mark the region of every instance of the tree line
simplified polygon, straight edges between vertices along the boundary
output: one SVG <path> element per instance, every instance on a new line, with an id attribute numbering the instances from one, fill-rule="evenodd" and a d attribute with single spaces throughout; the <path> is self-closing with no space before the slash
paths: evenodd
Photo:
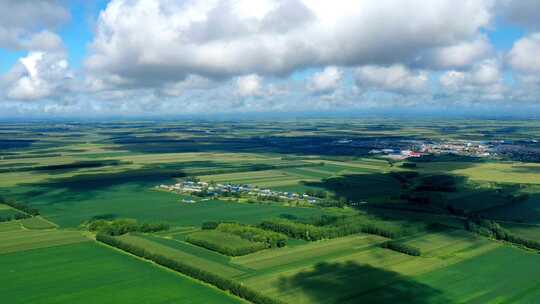
<path id="1" fill-rule="evenodd" d="M 396 241 L 388 241 L 382 243 L 380 247 L 388 249 L 398 252 L 413 256 L 418 256 L 422 255 L 420 249 L 403 243 Z"/>
<path id="2" fill-rule="evenodd" d="M 532 240 L 525 239 L 513 234 L 499 225 L 499 224 L 494 221 L 480 218 L 478 217 L 471 217 L 466 220 L 465 225 L 466 230 L 485 236 L 499 240 L 505 241 L 528 248 L 536 250 L 540 250 L 540 242 Z"/>
<path id="3" fill-rule="evenodd" d="M 98 220 L 93 220 L 87 223 L 86 226 L 89 231 L 92 231 L 113 236 L 122 235 L 131 232 L 137 232 L 148 233 L 161 231 L 169 229 L 169 224 L 165 223 L 144 223 L 140 224 L 134 219 L 120 219 L 112 220 L 96 219 Z"/>
<path id="4" fill-rule="evenodd" d="M 10 215 L 8 215 L 0 216 L 0 222 L 6 222 L 14 220 L 18 220 L 23 219 L 30 218 L 31 216 L 25 213 L 21 213 L 20 212 Z"/>
<path id="5" fill-rule="evenodd" d="M 284 219 L 264 220 L 259 226 L 264 229 L 270 230 L 281 233 L 293 238 L 306 240 L 307 241 L 315 241 L 324 239 L 328 239 L 346 236 L 361 232 L 365 233 L 378 235 L 390 238 L 396 237 L 396 233 L 373 224 L 365 224 L 353 221 L 349 222 L 344 222 L 339 225 L 325 226 L 319 226 L 291 221 Z"/>
<path id="6" fill-rule="evenodd" d="M 7 205 L 22 212 L 32 216 L 36 216 L 40 214 L 39 210 L 35 208 L 33 208 L 25 204 L 12 201 L 9 201 L 1 197 L 0 198 L 0 203 L 3 204 Z"/>
<path id="7" fill-rule="evenodd" d="M 230 256 L 240 256 L 256 252 L 267 248 L 267 245 L 265 243 L 255 242 L 249 242 L 249 245 L 245 245 L 239 246 L 235 244 L 231 244 L 229 245 L 218 242 L 205 239 L 204 236 L 190 235 L 186 237 L 185 241 L 197 246 L 198 246 Z"/>
<path id="8" fill-rule="evenodd" d="M 140 257 L 154 262 L 158 264 L 194 278 L 213 285 L 220 289 L 227 291 L 237 296 L 256 304 L 283 304 L 283 302 L 277 299 L 271 298 L 256 291 L 238 282 L 204 270 L 194 266 L 164 256 L 159 254 L 153 253 L 143 248 L 122 241 L 112 236 L 100 233 L 96 235 L 96 240 L 125 251 Z"/>

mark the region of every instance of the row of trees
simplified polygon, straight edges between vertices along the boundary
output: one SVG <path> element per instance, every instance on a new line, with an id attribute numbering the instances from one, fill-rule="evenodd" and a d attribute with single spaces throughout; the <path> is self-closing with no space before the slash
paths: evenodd
<path id="1" fill-rule="evenodd" d="M 0 222 L 5 222 L 14 220 L 18 220 L 23 219 L 30 218 L 31 216 L 25 213 L 14 213 L 16 214 L 0 216 Z"/>
<path id="2" fill-rule="evenodd" d="M 381 244 L 381 247 L 396 251 L 402 253 L 413 256 L 419 256 L 421 255 L 421 251 L 417 248 L 397 241 L 388 241 Z"/>
<path id="3" fill-rule="evenodd" d="M 28 214 L 32 216 L 36 216 L 40 214 L 38 209 L 33 208 L 27 205 L 22 203 L 18 203 L 13 201 L 9 201 L 2 198 L 0 198 L 0 203 L 3 204 L 7 205 L 24 213 Z"/>
<path id="4" fill-rule="evenodd" d="M 271 298 L 251 289 L 240 283 L 213 273 L 206 271 L 189 264 L 169 258 L 159 254 L 153 253 L 145 249 L 122 241 L 106 234 L 98 234 L 95 238 L 99 241 L 156 263 L 194 278 L 213 285 L 223 290 L 256 304 L 284 304 L 280 300 Z"/>
<path id="5" fill-rule="evenodd" d="M 477 218 L 468 218 L 465 224 L 465 228 L 469 231 L 492 238 L 509 242 L 514 244 L 523 246 L 531 249 L 540 250 L 540 242 L 532 240 L 528 240 L 515 235 L 511 233 L 507 230 L 502 227 L 494 221 L 485 219 Z"/>
<path id="6" fill-rule="evenodd" d="M 114 236 L 117 235 L 122 235 L 131 232 L 141 232 L 145 233 L 156 232 L 170 229 L 168 223 L 144 223 L 140 224 L 134 219 L 121 219 L 111 220 L 97 219 L 99 220 L 94 220 L 87 223 L 88 230 L 100 233 Z"/>
<path id="7" fill-rule="evenodd" d="M 284 247 L 287 243 L 287 236 L 281 233 L 265 230 L 260 228 L 242 224 L 236 223 L 221 223 L 215 228 L 219 231 L 236 235 L 242 238 L 253 242 L 264 243 L 267 248 L 280 247 Z"/>
<path id="8" fill-rule="evenodd" d="M 256 252 L 267 248 L 267 245 L 265 243 L 255 242 L 249 242 L 249 244 L 244 244 L 241 246 L 237 244 L 224 244 L 220 242 L 213 241 L 205 239 L 204 236 L 190 235 L 186 237 L 185 241 L 198 246 L 230 256 L 240 256 Z"/>
<path id="9" fill-rule="evenodd" d="M 396 237 L 396 233 L 372 224 L 365 224 L 354 222 L 345 222 L 340 225 L 324 226 L 317 226 L 309 224 L 295 222 L 283 219 L 277 219 L 264 221 L 260 224 L 261 228 L 285 234 L 290 237 L 310 241 L 315 241 L 323 239 L 328 239 L 340 237 L 362 232 L 365 233 L 374 234 L 390 238 Z"/>

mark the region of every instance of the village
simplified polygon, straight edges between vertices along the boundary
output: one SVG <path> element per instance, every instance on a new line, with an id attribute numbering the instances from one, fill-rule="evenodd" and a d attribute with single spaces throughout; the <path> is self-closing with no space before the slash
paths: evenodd
<path id="1" fill-rule="evenodd" d="M 172 185 L 160 185 L 155 188 L 179 194 L 196 196 L 204 198 L 215 197 L 239 197 L 241 196 L 260 200 L 281 201 L 302 201 L 311 204 L 316 204 L 320 199 L 320 198 L 306 194 L 306 193 L 301 194 L 292 192 L 285 192 L 268 189 L 246 184 L 231 184 L 211 183 L 195 180 L 184 180 Z M 195 203 L 195 199 L 184 199 L 183 203 Z"/>

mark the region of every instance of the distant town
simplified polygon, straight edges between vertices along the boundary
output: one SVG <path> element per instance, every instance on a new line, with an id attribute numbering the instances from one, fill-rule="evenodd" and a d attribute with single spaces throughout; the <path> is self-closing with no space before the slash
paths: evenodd
<path id="1" fill-rule="evenodd" d="M 381 155 L 384 157 L 399 160 L 410 158 L 418 158 L 428 154 L 451 154 L 476 157 L 486 157 L 495 156 L 494 145 L 482 142 L 460 141 L 451 141 L 453 142 L 427 143 L 413 144 L 410 149 L 395 149 L 391 148 L 375 149 L 370 150 L 369 153 L 373 155 Z"/>
<path id="2" fill-rule="evenodd" d="M 497 156 L 497 147 L 501 146 L 505 142 L 470 141 L 460 140 L 439 142 L 435 141 L 407 140 L 382 139 L 378 140 L 362 140 L 342 139 L 337 141 L 333 144 L 340 146 L 349 146 L 356 147 L 360 149 L 368 149 L 368 154 L 385 158 L 396 160 L 403 160 L 409 158 L 417 158 L 428 155 L 450 154 L 475 157 L 484 157 Z"/>

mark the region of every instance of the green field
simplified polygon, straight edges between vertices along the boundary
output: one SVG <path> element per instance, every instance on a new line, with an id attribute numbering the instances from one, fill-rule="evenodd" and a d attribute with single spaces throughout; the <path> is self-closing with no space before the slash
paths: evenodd
<path id="1" fill-rule="evenodd" d="M 88 220 L 136 219 L 138 223 L 167 223 L 171 229 L 152 233 L 130 232 L 117 237 L 122 241 L 187 265 L 231 279 L 267 296 L 294 304 L 330 303 L 536 303 L 540 297 L 540 256 L 536 250 L 494 239 L 493 235 L 468 232 L 465 224 L 476 218 L 496 221 L 510 233 L 526 240 L 540 241 L 540 166 L 531 153 L 490 158 L 479 158 L 450 155 L 395 161 L 372 155 L 368 151 L 388 144 L 405 149 L 417 142 L 447 140 L 506 141 L 536 149 L 533 139 L 540 137 L 540 125 L 537 121 L 444 120 L 342 119 L 291 120 L 280 123 L 244 121 L 197 122 L 185 121 L 144 122 L 0 124 L 0 202 L 11 201 L 38 209 L 40 216 L 0 223 L 0 303 L 164 303 L 239 303 L 244 302 L 213 287 L 94 241 L 95 232 L 86 230 Z M 372 233 L 390 232 L 397 242 L 420 249 L 421 256 L 412 256 L 380 246 L 389 238 L 372 234 L 360 233 L 312 242 L 290 238 L 285 246 L 233 257 L 189 243 L 189 237 L 231 248 L 243 248 L 254 244 L 238 236 L 216 231 L 201 230 L 201 223 L 227 221 L 256 225 L 272 218 L 329 227 L 337 223 L 377 228 Z M 302 194 L 315 189 L 329 204 L 314 204 L 278 201 L 269 201 L 245 195 L 238 198 L 233 195 L 207 199 L 193 195 L 194 204 L 183 203 L 188 196 L 157 190 L 154 186 L 174 183 L 186 177 L 221 183 L 245 184 Z M 0 217 L 21 212 L 0 203 Z M 401 166 L 405 162 L 414 162 L 416 166 Z M 295 237 L 310 239 L 303 233 Z"/>
<path id="2" fill-rule="evenodd" d="M 89 239 L 83 236 L 80 232 L 72 231 L 44 231 L 36 230 L 32 231 L 19 229 L 20 230 L 15 230 L 0 232 L 0 254 L 15 252 L 39 248 L 51 247 L 56 246 L 74 243 L 87 242 Z"/>
<path id="3" fill-rule="evenodd" d="M 163 255 L 172 259 L 177 260 L 199 267 L 204 270 L 218 273 L 225 276 L 234 276 L 243 273 L 243 270 L 239 267 L 231 265 L 224 261 L 219 261 L 206 259 L 204 255 L 202 256 L 181 249 L 176 246 L 172 246 L 149 239 L 135 235 L 125 235 L 120 237 L 119 239 L 144 248 L 147 250 Z"/>
<path id="4" fill-rule="evenodd" d="M 174 303 L 244 303 L 239 300 L 231 297 L 216 289 L 199 283 L 191 279 L 96 244 L 92 242 L 58 246 L 0 255 L 0 267 L 2 275 L 0 293 L 5 303 L 97 303 Z"/>
<path id="5" fill-rule="evenodd" d="M 279 216 L 283 214 L 291 214 L 296 216 L 303 217 L 319 214 L 320 210 L 304 208 L 297 208 L 274 205 L 256 205 L 229 203 L 218 201 L 206 201 L 195 204 L 186 204 L 181 202 L 181 196 L 154 190 L 149 186 L 142 186 L 136 183 L 127 183 L 98 190 L 72 190 L 65 188 L 32 197 L 32 206 L 38 208 L 45 218 L 63 227 L 76 227 L 85 221 L 103 216 L 133 218 L 143 221 L 166 221 L 174 225 L 185 226 L 198 226 L 206 220 L 221 220 L 238 221 L 246 223 L 256 223 L 268 217 Z M 22 197 L 26 194 L 22 194 L 17 197 Z"/>

